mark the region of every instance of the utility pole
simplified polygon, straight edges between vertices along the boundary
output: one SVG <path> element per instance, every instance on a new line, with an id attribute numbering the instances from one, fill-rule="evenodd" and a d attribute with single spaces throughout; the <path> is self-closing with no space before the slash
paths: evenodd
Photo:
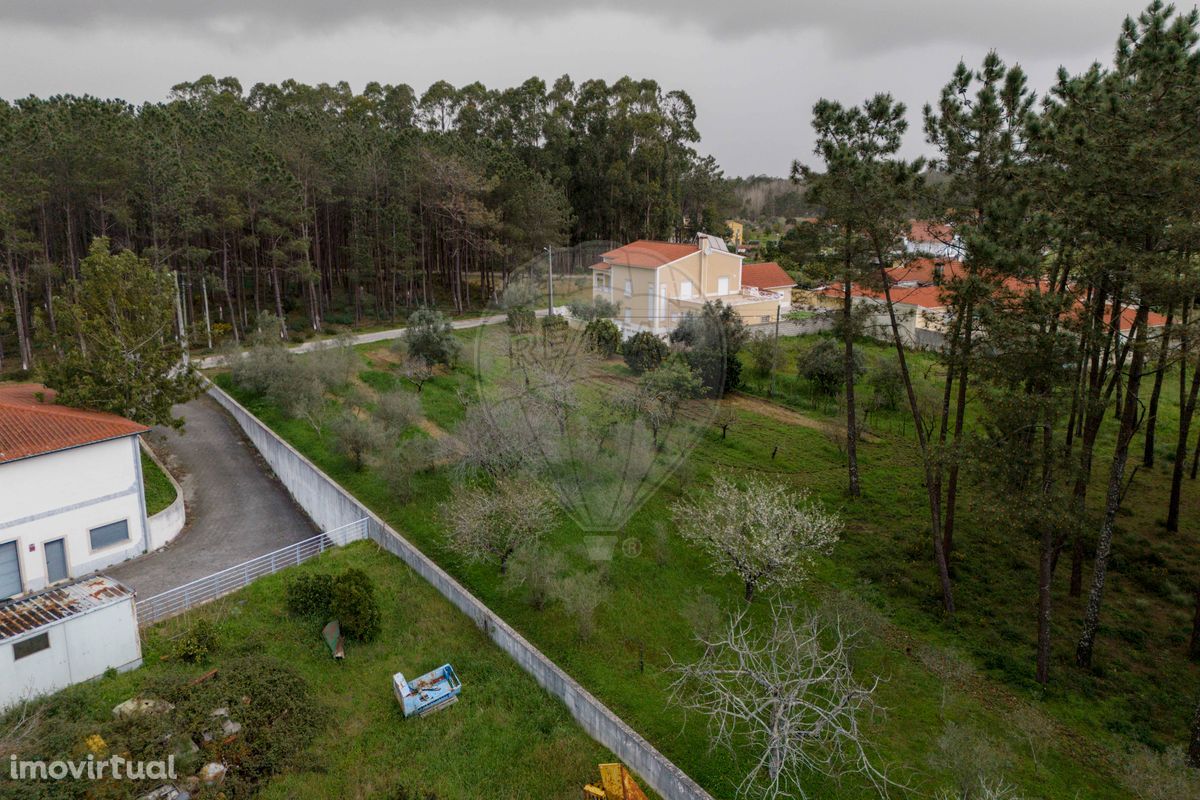
<path id="1" fill-rule="evenodd" d="M 548 295 L 549 299 L 548 314 L 552 316 L 554 313 L 554 298 L 553 275 L 553 269 L 552 246 L 546 246 L 546 250 L 548 258 Z"/>
<path id="2" fill-rule="evenodd" d="M 771 383 L 769 397 L 774 398 L 776 382 L 776 374 L 778 367 L 778 347 L 781 307 L 777 306 L 772 357 L 771 372 Z"/>

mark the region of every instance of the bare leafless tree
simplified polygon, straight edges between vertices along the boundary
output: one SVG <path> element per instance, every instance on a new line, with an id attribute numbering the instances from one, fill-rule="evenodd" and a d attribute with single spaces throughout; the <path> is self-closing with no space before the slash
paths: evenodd
<path id="1" fill-rule="evenodd" d="M 883 798 L 897 785 L 878 767 L 862 726 L 876 709 L 873 697 L 879 679 L 863 684 L 853 674 L 848 649 L 854 633 L 843 628 L 840 621 L 773 602 L 765 627 L 752 626 L 745 609 L 735 612 L 717 637 L 698 637 L 707 652 L 696 663 L 672 666 L 677 676 L 671 687 L 671 700 L 708 718 L 711 745 L 748 752 L 753 765 L 738 787 L 738 796 L 759 798 L 810 797 L 802 779 L 814 772 L 835 778 L 854 775 L 868 782 Z"/>

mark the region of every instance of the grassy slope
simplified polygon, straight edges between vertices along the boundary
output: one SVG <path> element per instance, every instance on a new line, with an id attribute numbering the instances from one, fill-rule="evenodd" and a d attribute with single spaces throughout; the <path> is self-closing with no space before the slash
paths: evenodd
<path id="1" fill-rule="evenodd" d="M 435 793 L 440 798 L 504 798 L 536 800 L 577 798 L 580 784 L 596 772 L 596 764 L 613 758 L 576 726 L 564 707 L 545 693 L 463 615 L 457 613 L 435 590 L 390 555 L 367 543 L 356 543 L 287 572 L 259 580 L 250 587 L 181 618 L 160 624 L 149 633 L 144 644 L 145 668 L 73 687 L 83 709 L 97 721 L 109 717 L 111 708 L 163 673 L 198 675 L 221 664 L 223 657 L 251 652 L 281 660 L 298 671 L 332 712 L 329 727 L 311 745 L 311 769 L 275 777 L 260 798 L 392 797 L 401 786 Z M 383 630 L 377 642 L 365 645 L 348 644 L 345 660 L 335 663 L 313 624 L 288 617 L 283 604 L 283 583 L 293 570 L 339 572 L 349 567 L 365 569 L 375 581 L 382 607 Z M 425 719 L 405 719 L 392 693 L 391 676 L 397 670 L 413 678 L 446 662 L 452 663 L 465 685 L 461 702 Z M 205 617 L 217 623 L 219 649 L 207 662 L 192 666 L 159 657 L 170 651 L 169 635 L 180 632 L 190 619 Z"/>
<path id="2" fill-rule="evenodd" d="M 844 469 L 838 449 L 820 432 L 742 410 L 726 441 L 710 429 L 699 442 L 688 464 L 630 519 L 620 536 L 640 542 L 641 556 L 617 558 L 610 571 L 608 599 L 598 613 L 597 632 L 590 642 L 578 642 L 571 620 L 555 607 L 537 613 L 503 586 L 492 568 L 460 564 L 443 549 L 435 504 L 453 491 L 444 474 L 420 475 L 414 502 L 398 502 L 371 471 L 355 472 L 306 425 L 290 420 L 262 401 L 242 396 L 249 407 L 463 581 L 717 796 L 730 795 L 737 763 L 723 753 L 707 753 L 703 725 L 663 703 L 669 660 L 695 657 L 686 610 L 698 590 L 730 603 L 739 593 L 733 580 L 714 578 L 702 560 L 668 531 L 668 506 L 692 481 L 703 485 L 714 468 L 767 470 L 814 493 L 847 516 L 847 533 L 810 591 L 819 596 L 842 590 L 883 611 L 870 642 L 857 656 L 861 672 L 884 676 L 879 698 L 888 711 L 871 732 L 883 756 L 907 782 L 925 794 L 947 783 L 949 772 L 930 763 L 945 722 L 954 721 L 986 733 L 1003 753 L 1008 777 L 1037 797 L 1125 797 L 1115 778 L 1128 737 L 1159 743 L 1181 740 L 1194 676 L 1178 652 L 1186 598 L 1177 588 L 1192 576 L 1187 567 L 1160 580 L 1152 592 L 1130 578 L 1131 564 L 1164 562 L 1172 571 L 1184 563 L 1180 544 L 1154 531 L 1153 520 L 1161 511 L 1165 463 L 1140 475 L 1127 499 L 1132 513 L 1123 517 L 1094 674 L 1083 675 L 1068 666 L 1081 604 L 1065 596 L 1065 569 L 1057 575 L 1054 684 L 1044 697 L 1031 686 L 1034 594 L 1033 551 L 1028 543 L 1010 541 L 973 506 L 965 511 L 955 566 L 961 612 L 951 624 L 940 620 L 926 543 L 924 493 L 903 413 L 876 414 L 874 428 L 881 438 L 860 450 L 866 495 L 851 505 L 843 495 Z M 429 383 L 421 397 L 428 417 L 448 428 L 462 415 L 457 392 L 474 387 L 468 367 Z M 798 378 L 780 379 L 782 402 L 814 415 L 837 414 L 834 406 L 813 401 Z M 564 520 L 553 541 L 581 566 L 579 528 Z M 1162 447 L 1167 449 L 1177 413 L 1167 390 L 1161 417 Z M 929 357 L 917 355 L 914 367 L 932 387 L 937 370 Z M 1184 525 L 1194 527 L 1200 515 L 1194 492 L 1188 492 Z M 850 783 L 835 790 L 843 797 L 869 797 L 867 789 Z M 362 348 L 376 371 L 387 371 L 378 348 Z M 1113 436 L 1106 430 L 1096 463 L 1102 465 Z M 1048 729 L 1053 742 L 1045 749 L 1029 745 Z M 828 784 L 813 776 L 815 796 Z M 867 347 L 872 357 L 883 357 L 884 348 Z"/>
<path id="3" fill-rule="evenodd" d="M 142 451 L 141 456 L 143 480 L 145 492 L 146 510 L 148 515 L 154 515 L 171 505 L 176 500 L 176 491 L 174 486 L 158 465 Z"/>

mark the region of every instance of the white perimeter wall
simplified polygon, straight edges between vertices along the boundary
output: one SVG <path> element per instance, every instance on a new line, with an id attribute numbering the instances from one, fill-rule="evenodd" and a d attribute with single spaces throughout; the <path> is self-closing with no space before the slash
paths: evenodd
<path id="1" fill-rule="evenodd" d="M 109 566 L 146 551 L 147 533 L 138 436 L 129 436 L 0 464 L 0 543 L 17 540 L 25 591 L 36 591 L 46 586 L 45 542 L 64 537 L 69 575 L 78 577 Z M 90 547 L 89 529 L 127 519 L 130 537 L 127 542 L 95 551 Z"/>
<path id="2" fill-rule="evenodd" d="M 132 597 L 68 619 L 34 634 L 48 633 L 50 642 L 49 648 L 16 660 L 13 653 L 13 644 L 23 639 L 8 640 L 0 645 L 0 711 L 23 699 L 56 691 L 74 684 L 100 676 L 110 667 L 121 671 L 138 667 L 141 663 L 140 642 Z"/>

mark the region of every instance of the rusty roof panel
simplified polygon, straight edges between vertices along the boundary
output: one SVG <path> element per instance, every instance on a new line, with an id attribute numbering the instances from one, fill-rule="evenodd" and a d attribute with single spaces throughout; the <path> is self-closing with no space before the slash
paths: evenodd
<path id="1" fill-rule="evenodd" d="M 28 634 L 45 627 L 131 597 L 133 593 L 117 581 L 102 575 L 95 575 L 64 586 L 56 587 L 0 604 L 0 642 Z"/>

